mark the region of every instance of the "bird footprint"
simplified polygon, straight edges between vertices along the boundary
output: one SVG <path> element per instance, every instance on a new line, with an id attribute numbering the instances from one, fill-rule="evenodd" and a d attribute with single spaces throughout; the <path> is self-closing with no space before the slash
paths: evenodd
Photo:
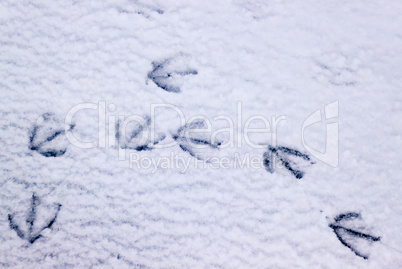
<path id="1" fill-rule="evenodd" d="M 350 212 L 338 215 L 334 220 L 335 221 L 328 226 L 332 228 L 337 237 L 342 244 L 352 250 L 356 255 L 365 259 L 368 259 L 369 255 L 369 247 L 373 241 L 374 242 L 380 241 L 380 237 L 376 237 L 362 231 L 364 228 L 364 224 L 362 221 L 361 215 L 359 213 Z"/>
<path id="2" fill-rule="evenodd" d="M 196 120 L 191 123 L 184 126 L 180 128 L 176 134 L 172 136 L 174 140 L 178 142 L 180 147 L 183 151 L 188 153 L 192 156 L 200 160 L 208 161 L 208 156 L 213 154 L 214 151 L 217 150 L 222 143 L 218 141 L 211 141 L 208 136 L 206 138 L 206 133 L 198 132 L 191 132 L 191 130 L 201 130 L 207 127 L 204 120 Z"/>
<path id="3" fill-rule="evenodd" d="M 151 150 L 154 146 L 160 142 L 165 138 L 165 134 L 159 133 L 155 134 L 155 138 L 154 141 L 150 141 L 149 136 L 150 136 L 150 132 L 151 118 L 147 116 L 139 121 L 133 121 L 126 123 L 118 121 L 116 125 L 116 139 L 121 149 L 132 149 L 138 151 Z"/>
<path id="4" fill-rule="evenodd" d="M 280 166 L 291 172 L 297 179 L 301 179 L 305 173 L 300 169 L 303 163 L 310 165 L 315 163 L 311 161 L 311 159 L 308 155 L 297 150 L 286 147 L 280 146 L 276 147 L 270 146 L 268 148 L 268 152 L 265 152 L 263 156 L 263 163 L 267 171 L 271 173 L 275 172 L 275 166 Z"/>
<path id="5" fill-rule="evenodd" d="M 28 230 L 21 229 L 22 225 L 18 225 L 15 218 L 15 214 L 8 214 L 9 225 L 12 230 L 16 231 L 17 235 L 22 239 L 26 240 L 32 244 L 38 239 L 42 237 L 41 233 L 44 230 L 52 227 L 56 220 L 62 204 L 57 204 L 53 205 L 55 211 L 50 218 L 44 217 L 41 225 L 37 225 L 37 221 L 41 216 L 37 217 L 40 212 L 38 207 L 40 203 L 40 199 L 33 193 L 31 200 L 31 206 L 25 220 L 26 225 Z"/>
<path id="6" fill-rule="evenodd" d="M 148 73 L 148 78 L 152 80 L 157 86 L 166 91 L 171 92 L 177 93 L 181 91 L 181 87 L 184 82 L 184 76 L 190 75 L 194 75 L 198 74 L 197 70 L 196 70 L 188 65 L 189 56 L 183 54 L 178 55 L 178 56 L 164 60 L 160 62 L 152 62 L 153 67 L 152 71 Z"/>
<path id="7" fill-rule="evenodd" d="M 38 119 L 31 130 L 29 146 L 30 149 L 37 152 L 46 157 L 57 157 L 61 156 L 65 153 L 67 149 L 68 141 L 64 135 L 65 133 L 64 127 L 62 122 L 52 113 L 46 113 L 41 116 Z M 75 127 L 70 125 L 70 131 Z"/>

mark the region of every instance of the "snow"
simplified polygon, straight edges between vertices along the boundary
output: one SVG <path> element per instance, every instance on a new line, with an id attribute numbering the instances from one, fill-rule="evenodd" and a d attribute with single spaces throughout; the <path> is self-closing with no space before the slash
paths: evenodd
<path id="1" fill-rule="evenodd" d="M 1 1 L 0 6 L 0 127 L 0 266 L 7 268 L 37 267 L 206 268 L 400 268 L 402 264 L 402 236 L 399 230 L 402 224 L 401 159 L 402 64 L 402 2 L 398 1 L 207 1 L 19 1 Z M 304 176 L 299 180 L 284 168 L 269 172 L 264 165 L 233 167 L 237 156 L 263 159 L 269 145 L 285 147 L 308 153 L 302 142 L 303 130 L 306 144 L 315 149 L 325 149 L 327 123 L 339 123 L 339 164 L 333 167 L 311 156 L 315 164 L 306 163 L 294 156 L 289 157 L 290 164 L 303 170 Z M 158 144 L 133 142 L 134 148 L 147 145 L 151 150 L 121 149 L 115 135 L 116 123 L 134 114 L 146 119 L 153 114 L 152 106 L 156 107 L 152 124 L 141 128 L 134 124 L 127 131 L 158 129 L 157 139 L 166 138 Z M 181 131 L 191 129 L 189 121 L 195 115 L 211 121 L 211 132 L 228 127 L 228 121 L 213 118 L 226 116 L 233 120 L 233 140 L 227 131 L 216 136 L 220 142 L 233 141 L 233 146 L 219 148 L 206 133 L 193 134 L 192 141 L 206 141 L 207 148 L 201 149 L 184 140 Z M 346 227 L 381 239 L 373 243 L 361 238 L 347 238 L 369 259 L 363 259 L 341 243 L 331 227 L 338 215 L 357 212 L 360 218 L 348 220 Z M 25 233 L 33 195 L 39 199 L 35 231 L 40 231 L 55 215 L 55 205 L 61 204 L 56 221 L 32 244 L 20 237 L 10 225 L 9 214 Z M 101 142 L 99 147 L 81 148 L 65 141 L 64 132 L 49 140 L 56 131 L 71 128 L 63 123 L 71 108 L 87 103 L 98 109 L 83 109 L 72 116 L 72 134 L 81 142 Z M 277 134 L 250 133 L 250 140 L 261 148 L 251 147 L 244 138 L 246 122 L 253 116 L 264 116 Z M 309 115 L 336 101 L 339 105 L 339 116 L 301 129 Z M 131 156 L 144 160 L 169 160 L 168 167 L 136 167 Z M 203 158 L 194 158 L 189 152 L 204 152 L 205 156 L 228 160 L 228 166 L 217 168 Z M 34 126 L 41 126 L 34 140 L 40 142 L 39 151 L 31 148 Z M 265 128 L 263 121 L 250 122 L 250 128 Z M 180 122 L 178 111 L 183 113 L 187 122 Z M 45 155 L 52 150 L 57 150 L 56 157 Z M 175 158 L 183 161 L 173 166 Z M 163 147 L 168 143 L 177 143 L 171 147 Z M 155 72 L 157 65 L 166 64 Z M 52 115 L 47 124 L 46 115 Z"/>

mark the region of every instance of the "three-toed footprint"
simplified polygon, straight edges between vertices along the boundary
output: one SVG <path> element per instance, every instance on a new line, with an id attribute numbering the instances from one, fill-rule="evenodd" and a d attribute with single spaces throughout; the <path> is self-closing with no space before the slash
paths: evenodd
<path id="1" fill-rule="evenodd" d="M 15 213 L 8 214 L 8 219 L 10 228 L 15 231 L 20 238 L 26 240 L 32 244 L 38 239 L 42 237 L 41 233 L 44 230 L 52 227 L 56 220 L 59 212 L 61 208 L 61 204 L 54 204 L 50 206 L 44 206 L 40 208 L 39 206 L 41 203 L 40 199 L 34 193 L 31 198 L 31 204 L 25 219 L 25 226 L 23 221 L 19 225 Z"/>
<path id="2" fill-rule="evenodd" d="M 338 215 L 334 220 L 335 221 L 328 226 L 332 228 L 337 237 L 342 244 L 352 250 L 356 255 L 368 260 L 370 248 L 369 250 L 370 245 L 374 242 L 380 241 L 380 237 L 370 235 L 365 227 L 366 226 L 361 217 L 360 213 L 350 212 Z"/>
<path id="3" fill-rule="evenodd" d="M 197 70 L 196 70 L 190 66 L 189 61 L 190 57 L 187 55 L 182 53 L 174 57 L 158 62 L 152 62 L 153 68 L 148 74 L 148 78 L 152 80 L 158 87 L 166 91 L 171 92 L 177 93 L 181 91 L 181 88 L 184 82 L 184 77 L 188 75 L 194 75 L 198 74 Z"/>
<path id="4" fill-rule="evenodd" d="M 198 159 L 208 162 L 208 159 L 211 158 L 218 149 L 222 142 L 218 141 L 212 141 L 207 134 L 202 132 L 206 127 L 205 121 L 201 120 L 196 120 L 178 129 L 177 133 L 172 136 L 175 141 L 179 143 L 180 148 L 185 152 Z M 196 132 L 200 130 L 201 132 Z"/>
<path id="5" fill-rule="evenodd" d="M 37 152 L 42 155 L 46 157 L 57 157 L 61 156 L 67 151 L 68 141 L 65 135 L 64 123 L 59 119 L 52 113 L 45 113 L 38 118 L 36 122 L 33 126 L 30 132 L 29 145 L 29 149 Z M 68 130 L 72 130 L 75 126 L 71 125 Z"/>
<path id="6" fill-rule="evenodd" d="M 271 146 L 268 146 L 268 151 L 264 153 L 263 158 L 264 166 L 268 172 L 273 173 L 276 167 L 282 167 L 289 171 L 290 173 L 298 179 L 301 179 L 305 173 L 302 169 L 303 166 L 308 166 L 314 163 L 308 155 L 297 150 L 286 147 L 280 146 L 275 147 Z"/>

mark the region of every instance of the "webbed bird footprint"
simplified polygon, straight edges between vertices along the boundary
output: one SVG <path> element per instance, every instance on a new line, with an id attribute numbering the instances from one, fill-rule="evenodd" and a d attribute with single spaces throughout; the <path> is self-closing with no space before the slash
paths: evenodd
<path id="1" fill-rule="evenodd" d="M 65 135 L 64 123 L 60 120 L 52 113 L 45 113 L 39 117 L 30 132 L 29 149 L 37 152 L 42 155 L 46 157 L 57 157 L 61 156 L 67 151 L 68 141 Z M 75 127 L 72 125 L 69 130 L 71 130 Z"/>
<path id="2" fill-rule="evenodd" d="M 273 173 L 277 167 L 282 167 L 289 171 L 290 173 L 298 179 L 301 179 L 305 173 L 302 169 L 304 165 L 306 167 L 314 163 L 308 155 L 297 150 L 286 147 L 280 146 L 275 147 L 271 146 L 268 146 L 268 152 L 265 152 L 263 156 L 263 162 L 264 166 L 268 172 Z"/>
<path id="3" fill-rule="evenodd" d="M 205 121 L 201 120 L 194 121 L 190 124 L 187 124 L 178 130 L 177 134 L 173 135 L 173 139 L 178 142 L 180 147 L 183 151 L 200 160 L 203 160 L 207 162 L 211 155 L 213 156 L 216 151 L 219 150 L 219 146 L 223 143 L 218 141 L 212 141 L 208 136 L 207 130 L 204 134 L 201 129 L 206 129 Z"/>
<path id="4" fill-rule="evenodd" d="M 147 116 L 145 117 L 139 117 L 135 120 L 125 122 L 123 121 L 118 121 L 116 125 L 116 140 L 118 144 L 121 149 L 132 149 L 138 151 L 150 150 L 165 138 L 165 134 L 161 133 L 154 133 L 154 137 L 152 139 L 150 131 L 151 118 Z"/>
<path id="5" fill-rule="evenodd" d="M 32 244 L 38 239 L 42 237 L 41 233 L 44 230 L 52 227 L 56 220 L 59 212 L 61 208 L 61 204 L 55 204 L 49 207 L 50 206 L 40 208 L 39 206 L 41 203 L 40 199 L 33 193 L 31 200 L 31 205 L 25 219 L 25 226 L 24 223 L 18 224 L 16 214 L 8 214 L 8 219 L 10 228 L 15 231 L 20 238 L 26 240 Z M 43 209 L 51 210 L 50 214 L 44 214 Z M 41 222 L 40 225 L 36 223 Z M 24 230 L 24 226 L 26 227 Z"/>
<path id="6" fill-rule="evenodd" d="M 356 255 L 365 259 L 368 259 L 370 250 L 370 245 L 374 242 L 380 241 L 380 237 L 373 236 L 369 234 L 366 230 L 365 225 L 359 213 L 351 212 L 338 215 L 334 220 L 335 221 L 328 226 L 333 229 L 333 230 L 340 242 L 354 252 Z"/>
<path id="7" fill-rule="evenodd" d="M 184 77 L 190 75 L 196 75 L 199 73 L 194 68 L 190 67 L 189 62 L 190 56 L 183 54 L 179 54 L 178 56 L 164 60 L 160 62 L 152 62 L 153 67 L 152 71 L 148 73 L 148 78 L 152 80 L 158 87 L 166 91 L 171 92 L 177 93 L 181 91 L 181 88 L 184 82 Z"/>

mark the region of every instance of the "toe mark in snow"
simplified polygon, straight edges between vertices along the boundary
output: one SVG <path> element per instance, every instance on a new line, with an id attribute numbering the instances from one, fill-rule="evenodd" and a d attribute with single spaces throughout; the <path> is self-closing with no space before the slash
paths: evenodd
<path id="1" fill-rule="evenodd" d="M 136 14 L 144 16 L 146 18 L 150 18 L 153 14 L 155 12 L 161 15 L 164 14 L 164 11 L 158 7 L 147 4 L 143 4 L 137 2 L 132 4 L 126 5 L 121 5 L 117 4 L 113 7 L 120 13 L 129 14 Z"/>
<path id="2" fill-rule="evenodd" d="M 318 68 L 314 74 L 314 79 L 319 82 L 327 84 L 328 83 L 334 86 L 344 86 L 348 87 L 357 85 L 356 76 L 356 72 L 359 66 L 358 66 L 357 62 L 353 60 L 354 59 L 341 54 L 333 53 L 325 53 L 321 55 L 320 54 L 320 58 L 313 61 Z"/>

